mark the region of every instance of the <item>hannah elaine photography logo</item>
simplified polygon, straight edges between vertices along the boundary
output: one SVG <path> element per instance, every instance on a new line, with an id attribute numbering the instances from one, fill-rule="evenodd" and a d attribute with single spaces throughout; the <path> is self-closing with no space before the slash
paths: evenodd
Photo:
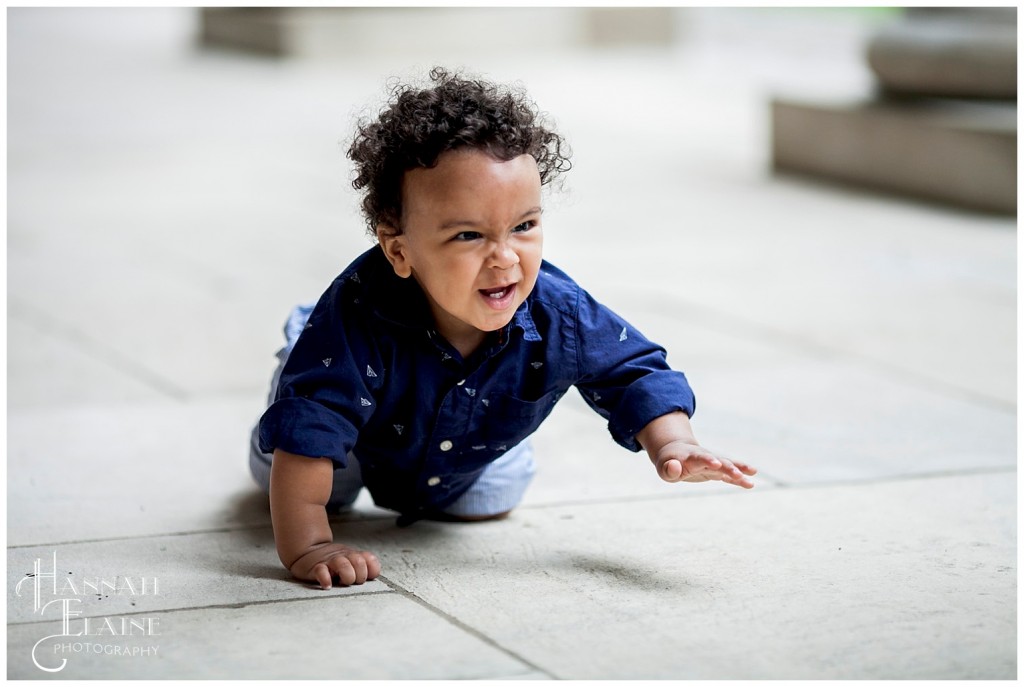
<path id="1" fill-rule="evenodd" d="M 68 657 L 78 654 L 97 654 L 115 660 L 133 659 L 156 656 L 160 647 L 152 642 L 160 636 L 159 617 L 119 616 L 87 617 L 84 599 L 94 598 L 155 596 L 160 594 L 158 578 L 116 576 L 111 578 L 103 577 L 75 576 L 71 572 L 61 573 L 57 563 L 57 553 L 53 552 L 52 561 L 35 560 L 32 573 L 27 573 L 18 583 L 15 589 L 16 597 L 31 596 L 33 613 L 41 620 L 60 620 L 62 632 L 44 637 L 33 646 L 31 654 L 33 662 L 40 670 L 53 673 L 63 670 L 68 662 Z"/>

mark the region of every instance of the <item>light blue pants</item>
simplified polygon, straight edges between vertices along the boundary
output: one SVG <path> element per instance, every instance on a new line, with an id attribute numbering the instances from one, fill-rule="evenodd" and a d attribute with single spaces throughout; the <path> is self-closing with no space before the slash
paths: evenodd
<path id="1" fill-rule="evenodd" d="M 489 465 L 469 490 L 442 512 L 449 515 L 462 516 L 483 516 L 500 514 L 513 509 L 520 501 L 535 472 L 532 446 L 528 439 L 511 449 Z M 333 488 L 326 508 L 333 513 L 352 507 L 363 486 L 358 461 L 350 452 L 347 468 L 334 469 Z M 277 352 L 279 362 L 271 381 L 268 405 L 274 400 L 283 367 L 313 308 L 312 304 L 295 307 L 285 326 L 286 346 Z M 272 455 L 259 451 L 258 424 L 252 429 L 249 464 L 254 479 L 264 491 L 269 491 Z"/>

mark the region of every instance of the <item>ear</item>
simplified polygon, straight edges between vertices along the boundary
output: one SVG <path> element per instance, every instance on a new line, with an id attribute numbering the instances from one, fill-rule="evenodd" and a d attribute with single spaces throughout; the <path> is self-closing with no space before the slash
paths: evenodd
<path id="1" fill-rule="evenodd" d="M 408 278 L 412 273 L 412 267 L 408 255 L 408 250 L 406 245 L 405 236 L 396 229 L 388 225 L 382 223 L 377 225 L 376 232 L 379 244 L 388 260 L 392 265 L 396 275 L 402 278 Z"/>

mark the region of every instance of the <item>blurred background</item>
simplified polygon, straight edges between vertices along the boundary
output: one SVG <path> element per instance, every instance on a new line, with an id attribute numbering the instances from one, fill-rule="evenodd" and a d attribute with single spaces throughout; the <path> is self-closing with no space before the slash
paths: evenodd
<path id="1" fill-rule="evenodd" d="M 390 580 L 447 608 L 430 628 L 450 628 L 451 616 L 542 665 L 547 677 L 1011 677 L 1016 674 L 1016 505 L 1017 285 L 1016 8 L 947 8 L 7 8 L 7 208 L 9 677 L 40 676 L 28 657 L 41 632 L 29 604 L 11 591 L 37 558 L 59 549 L 68 571 L 159 577 L 164 596 L 141 599 L 131 612 L 195 609 L 171 618 L 158 662 L 118 663 L 74 656 L 81 677 L 332 675 L 353 669 L 335 650 L 340 616 L 378 605 L 244 605 L 314 593 L 288 582 L 273 553 L 267 502 L 247 473 L 249 430 L 262 411 L 286 315 L 295 304 L 315 299 L 352 259 L 369 247 L 345 153 L 356 122 L 379 111 L 393 79 L 421 81 L 436 64 L 524 87 L 572 146 L 574 167 L 545 198 L 545 256 L 667 350 L 697 392 L 695 431 L 703 444 L 760 468 L 754 493 L 712 483 L 688 491 L 660 481 L 644 460 L 620 449 L 577 394 L 567 394 L 534 438 L 539 472 L 516 515 L 491 527 L 397 529 L 362 496 L 349 531 L 383 556 Z M 351 677 L 456 677 L 519 675 L 499 664 L 471 673 L 461 659 L 482 653 L 408 622 L 408 606 L 389 625 L 356 623 L 342 640 L 366 651 Z M 290 608 L 311 634 L 280 633 L 279 613 Z M 666 652 L 649 639 L 652 629 L 684 640 L 683 651 Z M 642 582 L 681 579 L 663 593 Z M 452 558 L 480 574 L 444 568 Z M 105 598 L 90 613 L 112 613 Z"/>
<path id="2" fill-rule="evenodd" d="M 368 247 L 345 152 L 357 118 L 373 115 L 386 99 L 389 79 L 422 80 L 431 66 L 442 65 L 525 87 L 574 148 L 573 169 L 547 199 L 546 257 L 668 349 L 698 390 L 701 427 L 709 439 L 776 467 L 780 483 L 832 451 L 831 477 L 858 473 L 865 461 L 892 464 L 874 448 L 844 458 L 849 418 L 864 410 L 815 367 L 815 361 L 843 360 L 911 385 L 1002 412 L 1016 412 L 1016 10 L 861 8 L 571 8 L 204 8 L 10 8 L 8 14 L 8 403 L 10 425 L 26 433 L 25 445 L 12 441 L 11 479 L 28 485 L 34 452 L 28 427 L 55 427 L 57 411 L 72 428 L 49 432 L 55 464 L 76 460 L 101 427 L 119 442 L 132 431 L 149 436 L 146 451 L 174 451 L 150 424 L 176 408 L 196 413 L 167 431 L 238 472 L 238 489 L 249 489 L 244 467 L 245 428 L 260 414 L 284 319 L 293 304 L 316 298 L 350 260 Z M 951 423 L 928 415 L 920 433 L 931 436 Z M 153 409 L 128 429 L 123 410 Z M 812 412 L 820 417 L 795 431 L 792 418 Z M 892 408 L 877 411 L 878 432 L 886 431 Z"/>

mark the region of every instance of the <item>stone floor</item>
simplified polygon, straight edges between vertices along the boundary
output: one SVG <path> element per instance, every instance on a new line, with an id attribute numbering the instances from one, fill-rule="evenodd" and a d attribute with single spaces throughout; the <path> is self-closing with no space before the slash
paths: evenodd
<path id="1" fill-rule="evenodd" d="M 620 450 L 577 394 L 568 395 L 535 437 L 540 471 L 522 506 L 506 521 L 472 525 L 421 522 L 405 530 L 366 499 L 335 530 L 380 555 L 384 574 L 365 586 L 321 591 L 291 580 L 276 558 L 266 503 L 250 481 L 245 463 L 249 428 L 259 414 L 285 314 L 292 303 L 314 297 L 365 246 L 342 144 L 361 108 L 380 99 L 385 76 L 427 66 L 441 54 L 311 63 L 202 51 L 190 43 L 188 10 L 8 10 L 8 678 L 642 679 L 647 678 L 1015 678 L 1017 669 L 1016 502 L 1016 222 L 769 175 L 767 101 L 780 89 L 863 89 L 868 81 L 855 58 L 823 42 L 750 42 L 748 52 L 719 52 L 697 32 L 685 50 L 480 56 L 472 65 L 498 80 L 520 79 L 574 145 L 575 169 L 548 202 L 545 255 L 666 348 L 698 393 L 695 429 L 703 443 L 760 467 L 755 490 L 661 483 L 645 458 Z M 735 34 L 710 20 L 703 27 L 719 38 Z"/>

